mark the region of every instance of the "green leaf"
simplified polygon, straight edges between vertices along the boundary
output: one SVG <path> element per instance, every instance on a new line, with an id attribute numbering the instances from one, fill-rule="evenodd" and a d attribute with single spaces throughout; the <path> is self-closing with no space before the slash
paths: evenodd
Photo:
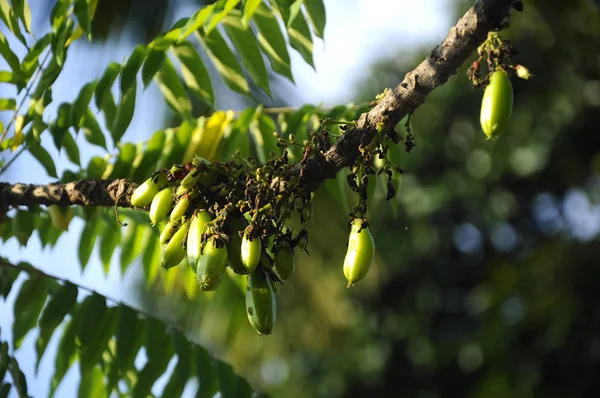
<path id="1" fill-rule="evenodd" d="M 141 252 L 143 245 L 142 239 L 144 226 L 128 221 L 121 248 L 120 263 L 122 277 L 131 263 Z"/>
<path id="2" fill-rule="evenodd" d="M 20 61 L 16 55 L 11 49 L 9 44 L 4 35 L 0 31 L 0 54 L 5 60 L 10 67 L 12 71 L 15 75 L 23 75 L 23 71 L 21 69 Z"/>
<path id="3" fill-rule="evenodd" d="M 52 26 L 54 32 L 56 33 L 59 28 L 68 17 L 68 9 L 72 1 L 73 0 L 57 0 L 51 11 L 50 16 L 50 22 Z"/>
<path id="4" fill-rule="evenodd" d="M 170 108 L 174 110 L 182 119 L 191 119 L 192 105 L 184 86 L 179 77 L 171 61 L 167 58 L 163 62 L 158 72 L 154 78 Z"/>
<path id="5" fill-rule="evenodd" d="M 61 103 L 58 108 L 57 117 L 54 123 L 49 126 L 49 130 L 53 138 L 54 145 L 59 152 L 63 146 L 64 137 L 68 130 L 71 126 L 71 105 L 68 103 Z"/>
<path id="6" fill-rule="evenodd" d="M 178 41 L 182 42 L 191 34 L 197 31 L 201 27 L 202 27 L 206 19 L 210 14 L 212 10 L 214 5 L 211 4 L 200 9 L 195 12 L 181 29 L 179 33 Z"/>
<path id="7" fill-rule="evenodd" d="M 53 160 L 49 153 L 38 143 L 34 141 L 30 141 L 27 146 L 28 150 L 31 154 L 44 168 L 50 177 L 58 178 L 56 168 Z"/>
<path id="8" fill-rule="evenodd" d="M 0 111 L 14 111 L 16 108 L 16 100 L 14 99 L 0 99 Z"/>
<path id="9" fill-rule="evenodd" d="M 8 71 L 0 71 L 0 83 L 15 83 L 14 79 L 13 78 L 13 73 Z"/>
<path id="10" fill-rule="evenodd" d="M 255 11 L 253 19 L 259 31 L 258 40 L 260 47 L 269 59 L 273 70 L 293 82 L 293 78 L 290 65 L 290 59 L 285 39 L 280 29 L 277 19 L 269 8 L 265 5 L 262 2 Z"/>
<path id="11" fill-rule="evenodd" d="M 165 50 L 161 49 L 151 48 L 146 58 L 142 67 L 142 81 L 145 89 L 153 78 L 161 66 L 165 58 L 166 54 Z"/>
<path id="12" fill-rule="evenodd" d="M 110 269 L 112 256 L 115 250 L 118 246 L 121 240 L 121 233 L 120 228 L 116 227 L 115 223 L 110 223 L 104 230 L 101 236 L 100 245 L 100 256 L 104 271 L 107 276 Z"/>
<path id="13" fill-rule="evenodd" d="M 204 45 L 211 60 L 227 86 L 237 92 L 245 95 L 249 95 L 249 89 L 248 84 L 244 77 L 240 66 L 235 56 L 218 30 L 214 30 L 208 35 L 199 35 L 201 40 Z"/>
<path id="14" fill-rule="evenodd" d="M 258 46 L 257 41 L 250 27 L 242 25 L 239 12 L 233 12 L 223 20 L 223 24 L 224 28 L 242 60 L 242 63 L 254 81 L 260 87 L 271 97 L 268 73 Z"/>
<path id="15" fill-rule="evenodd" d="M 71 125 L 78 129 L 82 122 L 83 117 L 87 114 L 87 111 L 95 90 L 98 81 L 93 81 L 86 84 L 79 92 L 77 97 L 73 103 L 71 110 Z"/>
<path id="16" fill-rule="evenodd" d="M 94 339 L 94 335 L 102 322 L 107 309 L 106 301 L 104 297 L 97 293 L 93 293 L 84 299 L 77 311 L 73 316 L 75 324 L 75 334 L 80 347 L 90 344 Z"/>
<path id="17" fill-rule="evenodd" d="M 26 0 L 11 0 L 13 7 L 17 16 L 23 23 L 27 32 L 31 33 L 31 10 Z"/>
<path id="18" fill-rule="evenodd" d="M 108 65 L 99 81 L 98 82 L 95 88 L 95 103 L 98 108 L 102 110 L 102 106 L 104 99 L 105 95 L 112 93 L 110 91 L 116 79 L 121 71 L 121 66 L 118 62 L 113 62 Z"/>
<path id="19" fill-rule="evenodd" d="M 94 145 L 107 149 L 106 140 L 98 123 L 91 109 L 88 108 L 82 121 L 81 124 L 86 141 Z M 101 178 L 100 174 L 97 178 Z"/>
<path id="20" fill-rule="evenodd" d="M 82 272 L 87 265 L 95 244 L 99 231 L 99 223 L 96 221 L 88 221 L 85 225 L 82 232 L 78 248 L 78 255 Z"/>
<path id="21" fill-rule="evenodd" d="M 248 23 L 252 17 L 257 8 L 262 1 L 263 0 L 246 0 L 243 11 L 243 16 L 242 21 L 244 26 L 248 26 Z"/>
<path id="22" fill-rule="evenodd" d="M 92 369 L 101 360 L 103 352 L 107 349 L 109 342 L 115 331 L 118 315 L 118 307 L 112 307 L 105 311 L 104 316 L 101 317 L 101 321 L 97 323 L 96 329 L 89 329 L 86 325 L 85 329 L 85 333 L 89 333 L 87 341 L 81 340 L 82 346 L 79 357 L 81 373 L 84 375 Z"/>
<path id="23" fill-rule="evenodd" d="M 54 373 L 51 380 L 50 391 L 49 397 L 52 397 L 57 388 L 74 361 L 77 347 L 76 346 L 75 337 L 76 323 L 71 319 L 64 327 L 62 336 L 59 343 L 54 366 Z"/>
<path id="24" fill-rule="evenodd" d="M 119 305 L 119 310 L 116 334 L 116 353 L 115 357 L 118 368 L 123 373 L 134 368 L 134 361 L 143 342 L 144 330 L 145 322 L 139 318 L 137 312 L 129 307 L 124 305 Z"/>
<path id="25" fill-rule="evenodd" d="M 310 29 L 301 11 L 292 21 L 288 31 L 289 40 L 291 47 L 298 51 L 305 61 L 314 68 L 313 55 L 312 57 L 313 49 L 313 44 Z"/>
<path id="26" fill-rule="evenodd" d="M 28 79 L 32 76 L 35 71 L 39 66 L 39 57 L 46 48 L 50 43 L 53 38 L 53 33 L 48 33 L 41 38 L 42 39 L 37 40 L 31 48 L 23 59 L 21 63 L 23 69 L 26 77 Z"/>
<path id="27" fill-rule="evenodd" d="M 277 145 L 277 141 L 273 136 L 273 132 L 278 130 L 273 120 L 270 116 L 260 113 L 260 109 L 258 109 L 256 118 L 250 124 L 250 133 L 254 140 L 258 159 L 261 164 L 265 164 L 270 158 L 270 153 L 273 152 L 278 155 L 282 150 Z"/>
<path id="28" fill-rule="evenodd" d="M 240 0 L 218 0 L 214 5 L 210 16 L 204 21 L 203 25 L 205 34 L 210 34 L 211 32 L 224 17 L 237 6 Z"/>
<path id="29" fill-rule="evenodd" d="M 56 80 L 60 74 L 63 69 L 57 64 L 56 59 L 52 58 L 48 65 L 44 69 L 40 78 L 32 95 L 32 100 L 36 100 L 41 98 L 44 94 L 52 85 Z"/>
<path id="30" fill-rule="evenodd" d="M 179 331 L 173 335 L 175 350 L 177 357 L 177 363 L 163 391 L 162 396 L 166 398 L 173 397 L 178 397 L 182 396 L 186 384 L 190 378 L 193 364 L 192 361 L 192 346 L 187 338 Z"/>
<path id="31" fill-rule="evenodd" d="M 67 45 L 67 41 L 73 32 L 74 26 L 74 22 L 70 19 L 66 19 L 59 27 L 57 31 L 55 32 L 56 34 L 51 41 L 51 46 L 53 53 L 53 59 L 58 66 L 62 68 L 66 59 L 67 51 L 68 47 Z"/>
<path id="32" fill-rule="evenodd" d="M 135 169 L 132 176 L 133 181 L 141 182 L 150 176 L 152 172 L 156 169 L 156 164 L 165 147 L 166 135 L 164 131 L 160 130 L 153 134 L 148 142 L 141 160 Z"/>
<path id="33" fill-rule="evenodd" d="M 106 169 L 107 163 L 103 157 L 95 156 L 91 158 L 86 170 L 86 176 L 89 178 L 101 178 L 101 177 Z"/>
<path id="34" fill-rule="evenodd" d="M 324 38 L 324 31 L 326 23 L 326 14 L 325 7 L 322 0 L 304 0 L 303 4 L 304 4 L 308 17 L 314 32 L 316 36 L 322 39 Z"/>
<path id="35" fill-rule="evenodd" d="M 9 361 L 9 370 L 11 374 L 13 380 L 13 384 L 16 388 L 17 393 L 19 397 L 28 397 L 28 390 L 26 380 L 26 378 L 24 374 L 21 370 L 16 359 L 12 356 Z"/>
<path id="36" fill-rule="evenodd" d="M 72 309 L 76 303 L 78 291 L 77 287 L 69 282 L 62 285 L 51 297 L 47 304 L 44 308 L 39 319 L 39 336 L 36 343 L 36 351 L 37 355 L 36 368 L 36 373 L 46 348 L 56 328 L 60 325 L 64 318 Z"/>
<path id="37" fill-rule="evenodd" d="M 210 75 L 197 51 L 191 43 L 184 41 L 174 46 L 173 51 L 175 55 L 179 60 L 181 64 L 181 69 L 183 80 L 190 91 L 197 97 L 205 102 L 212 107 L 214 107 L 214 93 L 211 80 Z"/>
<path id="38" fill-rule="evenodd" d="M 78 391 L 78 397 L 81 398 L 96 397 L 100 397 L 105 395 L 104 384 L 103 380 L 104 378 L 104 373 L 98 366 L 94 366 L 93 368 L 82 374 L 81 380 Z"/>
<path id="39" fill-rule="evenodd" d="M 23 339 L 31 329 L 35 327 L 39 315 L 46 301 L 48 294 L 48 288 L 47 279 L 40 277 L 31 277 L 24 282 L 14 304 L 13 342 L 13 346 L 18 349 Z"/>
<path id="40" fill-rule="evenodd" d="M 122 92 L 119 104 L 116 110 L 116 113 L 110 129 L 114 142 L 118 143 L 124 134 L 132 120 L 135 111 L 136 91 L 137 84 L 135 80 L 128 88 L 126 92 Z"/>
<path id="41" fill-rule="evenodd" d="M 79 166 L 81 165 L 80 160 L 80 153 L 78 145 L 73 137 L 70 132 L 66 131 L 68 132 L 64 135 L 62 144 L 64 148 L 68 158 L 71 162 Z"/>
<path id="42" fill-rule="evenodd" d="M 0 1 L 0 18 L 9 29 L 18 39 L 22 43 L 26 46 L 26 41 L 24 37 L 21 32 L 21 29 L 13 8 L 8 1 L 4 0 L 5 1 Z"/>
<path id="43" fill-rule="evenodd" d="M 194 355 L 196 373 L 199 383 L 198 390 L 196 394 L 196 398 L 212 398 L 217 393 L 219 388 L 217 374 L 211 363 L 211 358 L 207 350 L 199 346 L 195 346 Z"/>
<path id="44" fill-rule="evenodd" d="M 0 386 L 0 398 L 6 398 L 9 396 L 11 389 L 11 384 L 5 383 Z"/>
<path id="45" fill-rule="evenodd" d="M 132 172 L 132 165 L 136 156 L 137 149 L 135 144 L 128 142 L 120 145 L 120 150 L 116 160 L 114 166 L 113 170 L 111 174 L 111 178 L 127 178 Z"/>
<path id="46" fill-rule="evenodd" d="M 74 13 L 76 16 L 81 27 L 86 34 L 88 41 L 91 41 L 91 14 L 90 9 L 88 4 L 88 0 L 74 0 Z"/>
<path id="47" fill-rule="evenodd" d="M 2 268 L 0 271 L 0 296 L 6 299 L 12 289 L 14 282 L 19 274 L 19 270 L 14 268 Z M 6 223 L 3 228 L 10 226 L 10 223 Z"/>
<path id="48" fill-rule="evenodd" d="M 286 25 L 288 29 L 292 24 L 295 18 L 300 14 L 301 14 L 301 6 L 303 2 L 303 0 L 295 0 L 291 5 L 289 9 L 290 13 L 289 19 Z"/>
<path id="49" fill-rule="evenodd" d="M 160 245 L 158 243 L 158 234 L 151 228 L 146 228 L 144 235 L 144 241 L 147 242 L 145 251 L 142 258 L 142 262 L 147 285 L 150 286 L 151 284 L 156 278 L 160 269 L 161 253 Z"/>
<path id="50" fill-rule="evenodd" d="M 126 93 L 136 82 L 136 77 L 139 70 L 146 56 L 146 46 L 142 45 L 138 45 L 133 52 L 126 62 L 123 66 L 121 72 L 120 85 L 120 89 L 122 94 Z"/>
<path id="51" fill-rule="evenodd" d="M 223 136 L 220 147 L 221 158 L 228 159 L 234 155 L 236 151 L 239 151 L 242 156 L 246 157 L 250 156 L 250 141 L 248 133 L 250 124 L 253 119 L 255 112 L 255 108 L 248 108 L 242 112 L 238 118 L 233 122 L 231 128 L 226 130 Z"/>
<path id="52" fill-rule="evenodd" d="M 287 26 L 290 21 L 290 4 L 292 0 L 268 0 L 271 5 L 273 9 L 277 10 L 277 11 L 280 15 L 285 25 Z"/>
<path id="53" fill-rule="evenodd" d="M 166 331 L 163 323 L 153 318 L 148 318 L 146 322 L 145 337 L 144 345 L 148 359 L 147 363 L 138 375 L 137 383 L 134 385 L 132 396 L 135 398 L 139 397 L 144 398 L 149 395 L 156 380 L 165 370 L 173 354 L 173 347 L 172 340 Z"/>
<path id="54" fill-rule="evenodd" d="M 8 351 L 9 351 L 9 346 L 7 342 L 1 341 L 0 342 L 0 380 L 4 380 L 5 375 L 8 369 L 10 359 Z"/>

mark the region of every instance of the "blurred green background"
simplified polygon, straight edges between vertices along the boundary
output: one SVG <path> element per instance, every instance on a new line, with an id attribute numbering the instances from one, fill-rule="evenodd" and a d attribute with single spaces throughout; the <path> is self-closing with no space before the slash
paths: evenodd
<path id="1" fill-rule="evenodd" d="M 335 180 L 316 193 L 308 256 L 297 252 L 297 275 L 280 290 L 277 324 L 271 337 L 259 337 L 246 321 L 242 291 L 228 279 L 216 293 L 200 295 L 190 303 L 181 287 L 166 296 L 160 283 L 147 289 L 140 275 L 137 294 L 142 305 L 192 332 L 211 350 L 228 361 L 257 388 L 275 397 L 362 397 L 366 396 L 449 397 L 580 397 L 600 395 L 600 89 L 600 15 L 597 3 L 587 0 L 525 0 L 525 13 L 514 13 L 511 27 L 500 34 L 519 50 L 512 61 L 527 66 L 537 76 L 528 81 L 514 79 L 515 103 L 511 125 L 496 141 L 486 141 L 478 123 L 481 92 L 472 90 L 465 74 L 469 61 L 450 82 L 436 90 L 411 118 L 417 147 L 408 155 L 401 145 L 394 149 L 394 157 L 405 172 L 392 203 L 375 198 L 367 215 L 377 247 L 376 261 L 365 280 L 348 290 L 341 270 L 347 236 L 348 213 L 336 194 Z M 94 25 L 95 40 L 104 39 L 108 48 L 125 34 L 130 40 L 145 42 L 164 29 L 174 10 L 193 9 L 201 3 L 161 0 L 101 0 Z M 354 88 L 354 103 L 367 102 L 386 87 L 395 86 L 431 50 L 433 43 L 370 65 Z M 293 91 L 284 83 L 274 86 L 275 100 L 267 106 L 293 105 Z M 454 22 L 472 3 L 467 1 L 454 1 L 448 19 Z M 251 105 L 237 97 L 218 104 L 223 110 Z M 410 16 L 410 2 L 406 2 L 406 16 Z M 348 196 L 347 204 L 353 206 L 355 198 Z"/>

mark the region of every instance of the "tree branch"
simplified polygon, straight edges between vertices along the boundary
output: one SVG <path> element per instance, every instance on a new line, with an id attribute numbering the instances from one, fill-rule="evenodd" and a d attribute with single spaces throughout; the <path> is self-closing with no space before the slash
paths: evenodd
<path id="1" fill-rule="evenodd" d="M 504 26 L 510 16 L 510 10 L 515 0 L 477 0 L 473 5 L 450 31 L 442 43 L 436 47 L 419 66 L 407 74 L 402 82 L 395 88 L 391 90 L 368 112 L 361 115 L 355 126 L 346 131 L 327 152 L 317 154 L 304 163 L 299 163 L 292 171 L 299 178 L 302 190 L 307 193 L 315 191 L 324 180 L 335 177 L 339 170 L 352 165 L 360 154 L 359 147 L 370 144 L 376 135 L 378 129 L 384 133 L 391 131 L 399 121 L 422 104 L 429 93 L 447 81 L 487 37 L 488 32 L 499 29 Z M 100 206 L 112 206 L 131 207 L 130 197 L 137 185 L 133 182 L 123 179 L 116 180 L 86 180 L 64 184 L 34 185 L 0 183 L 0 212 L 12 206 L 37 204 L 66 206 L 73 205 Z"/>

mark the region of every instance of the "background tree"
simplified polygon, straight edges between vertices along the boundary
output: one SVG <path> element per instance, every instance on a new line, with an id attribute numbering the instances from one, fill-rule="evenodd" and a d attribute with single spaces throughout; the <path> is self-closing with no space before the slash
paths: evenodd
<path id="1" fill-rule="evenodd" d="M 79 257 L 84 268 L 98 239 L 104 269 L 115 266 L 117 247 L 122 271 L 140 257 L 145 279 L 140 288 L 145 310 L 206 343 L 258 386 L 276 395 L 296 396 L 407 395 L 586 395 L 596 390 L 597 348 L 594 241 L 600 226 L 596 211 L 595 139 L 598 99 L 598 12 L 589 2 L 528 2 L 524 13 L 513 16 L 511 28 L 501 34 L 520 50 L 518 60 L 536 72 L 536 78 L 526 83 L 514 81 L 517 102 L 510 127 L 498 141 L 486 141 L 477 124 L 480 96 L 469 88 L 462 72 L 430 96 L 410 119 L 417 145 L 409 156 L 402 145 L 393 148 L 394 159 L 405 171 L 391 206 L 385 204 L 385 183 L 372 193 L 369 216 L 378 251 L 376 263 L 358 289 L 345 290 L 341 267 L 347 236 L 348 211 L 356 201 L 344 184 L 344 171 L 324 183 L 315 194 L 313 220 L 309 227 L 311 257 L 298 256 L 298 275 L 282 288 L 278 301 L 280 315 L 274 335 L 263 341 L 247 326 L 240 287 L 228 279 L 215 295 L 199 294 L 188 266 L 159 272 L 159 245 L 144 213 L 121 209 L 128 228 L 118 228 L 112 208 L 72 207 L 72 213 L 86 222 L 79 244 Z M 39 83 L 30 90 L 31 106 L 3 128 L 5 147 L 30 152 L 55 176 L 52 159 L 35 139 L 49 135 L 77 166 L 80 161 L 76 132 L 93 145 L 107 147 L 114 156 L 93 158 L 78 171 L 65 172 L 62 181 L 96 178 L 128 178 L 139 183 L 158 167 L 184 162 L 195 149 L 210 159 L 228 158 L 236 147 L 264 162 L 270 150 L 277 150 L 271 132 L 293 133 L 301 140 L 318 127 L 323 118 L 355 120 L 368 106 L 321 110 L 312 105 L 274 115 L 258 107 L 236 114 L 228 123 L 226 114 L 213 112 L 214 93 L 207 91 L 209 75 L 183 73 L 183 85 L 159 55 L 168 46 L 176 65 L 194 60 L 195 47 L 176 43 L 182 32 L 156 39 L 150 29 L 153 46 L 140 45 L 122 66 L 114 65 L 95 86 L 85 86 L 75 101 L 58 108 L 57 114 L 45 115 L 53 75 L 65 61 L 69 32 L 93 13 L 94 2 L 75 2 L 69 17 L 59 10 L 52 13 L 53 33 L 37 41 L 43 53 L 15 60 L 5 49 L 11 70 L 3 80 L 24 88 L 40 68 Z M 108 304 L 98 293 L 77 299 L 77 287 L 45 276 L 27 265 L 2 262 L 2 292 L 16 298 L 12 343 L 1 348 L 9 356 L 31 328 L 38 328 L 37 350 L 41 355 L 54 331 L 62 330 L 54 387 L 77 357 L 82 374 L 81 393 L 93 388 L 113 388 L 117 380 L 124 379 L 123 392 L 145 395 L 170 362 L 174 365 L 164 396 L 176 394 L 194 374 L 209 396 L 220 388 L 225 396 L 239 394 L 225 387 L 248 389 L 223 362 L 211 363 L 207 352 L 196 344 L 191 357 L 184 334 L 164 335 L 164 325 L 151 317 L 140 319 L 129 306 Z M 272 82 L 272 73 L 255 65 L 257 57 L 243 55 L 225 24 L 239 17 L 235 7 L 222 20 L 238 59 L 210 47 L 203 35 L 222 14 L 214 10 L 237 2 L 218 2 L 198 28 L 210 61 L 229 88 L 256 96 Z M 144 85 L 154 78 L 174 112 L 174 121 L 141 145 L 119 142 L 124 126 L 113 121 L 128 115 L 136 72 Z M 25 245 L 35 229 L 43 244 L 53 246 L 62 233 L 43 206 L 9 211 L 2 224 L 2 239 L 16 238 Z M 376 68 L 361 97 L 367 102 L 386 87 L 396 87 L 404 74 L 425 56 L 399 70 L 397 61 Z M 264 36 L 258 47 L 268 57 L 272 70 L 286 77 L 289 72 L 288 50 L 273 36 Z M 2 8 L 5 24 L 36 53 L 25 30 L 28 12 L 24 2 L 13 2 L 13 8 Z M 506 14 L 492 13 L 496 25 L 484 25 L 468 46 L 453 45 L 468 56 Z M 314 2 L 306 1 L 300 17 L 318 35 L 323 21 L 309 11 Z M 5 184 L 2 204 L 30 204 Z M 304 29 L 285 25 L 291 43 L 310 62 L 310 52 L 292 39 Z M 133 359 L 142 344 L 150 361 L 134 368 Z M 507 9 L 511 1 L 481 1 L 475 6 Z M 10 293 L 18 271 L 31 273 L 26 282 Z M 14 360 L 9 368 L 15 378 L 4 381 L 24 388 Z M 360 135 L 377 126 L 368 121 L 353 132 Z M 450 75 L 455 69 L 441 62 L 440 68 Z M 263 374 L 270 369 L 274 382 L 266 383 Z M 285 7 L 274 15 L 287 22 Z M 464 59 L 444 59 L 459 66 Z M 114 107 L 108 89 L 114 84 Z M 461 16 L 470 5 L 458 5 Z M 117 197 L 103 195 L 107 205 Z M 248 1 L 238 14 L 246 16 Z M 10 99 L 3 106 L 17 109 Z M 72 7 L 67 0 L 57 6 Z"/>

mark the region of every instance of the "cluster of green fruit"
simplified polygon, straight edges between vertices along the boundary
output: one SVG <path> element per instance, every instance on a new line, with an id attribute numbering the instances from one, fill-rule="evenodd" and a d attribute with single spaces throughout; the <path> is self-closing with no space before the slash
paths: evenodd
<path id="1" fill-rule="evenodd" d="M 195 273 L 200 289 L 204 291 L 218 290 L 228 265 L 235 274 L 247 275 L 246 298 L 246 311 L 250 323 L 259 334 L 271 334 L 276 318 L 276 295 L 279 290 L 279 285 L 293 276 L 295 272 L 294 248 L 304 240 L 298 237 L 294 240 L 290 231 L 276 235 L 270 240 L 261 239 L 262 232 L 248 212 L 231 211 L 231 206 L 223 206 L 220 212 L 213 202 L 215 197 L 206 197 L 211 190 L 222 193 L 223 189 L 219 187 L 218 164 L 210 164 L 202 158 L 197 158 L 185 166 L 175 165 L 169 170 L 158 170 L 153 176 L 137 187 L 131 197 L 131 205 L 148 210 L 151 223 L 160 229 L 159 241 L 162 247 L 161 266 L 166 269 L 179 265 L 185 258 Z M 365 276 L 373 260 L 374 242 L 365 220 L 357 217 L 352 221 L 347 254 L 344 263 L 343 270 L 350 286 Z M 307 207 L 302 207 L 302 218 L 308 220 Z"/>

